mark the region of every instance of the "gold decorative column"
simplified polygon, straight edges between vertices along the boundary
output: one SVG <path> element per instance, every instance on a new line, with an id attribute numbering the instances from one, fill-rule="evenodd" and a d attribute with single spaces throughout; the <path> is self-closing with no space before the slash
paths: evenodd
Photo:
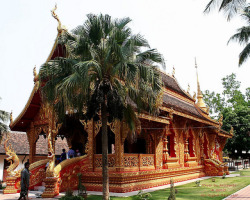
<path id="1" fill-rule="evenodd" d="M 48 113 L 50 117 L 49 123 L 48 136 L 48 150 L 50 154 L 48 156 L 49 160 L 50 158 L 49 165 L 46 171 L 46 179 L 44 180 L 45 184 L 45 190 L 42 195 L 43 198 L 52 198 L 57 195 L 59 194 L 58 179 L 55 175 L 54 171 L 55 163 L 55 157 L 54 138 L 57 134 L 62 124 L 56 124 L 57 120 L 55 112 L 53 112 L 53 108 L 50 108 L 49 113 Z"/>
<path id="2" fill-rule="evenodd" d="M 168 143 L 167 136 L 166 134 L 163 138 L 163 163 L 165 164 L 167 162 L 168 152 Z"/>
<path id="3" fill-rule="evenodd" d="M 163 164 L 163 134 L 165 133 L 165 129 L 164 131 L 159 131 L 155 132 L 155 165 L 156 169 L 161 169 Z"/>
<path id="4" fill-rule="evenodd" d="M 94 140 L 94 124 L 93 119 L 86 121 L 85 123 L 85 120 L 80 120 L 80 122 L 84 125 L 84 129 L 87 133 L 88 134 L 88 138 L 86 146 L 85 145 L 86 150 L 89 160 L 89 171 L 94 171 L 94 150 L 93 146 Z"/>
<path id="5" fill-rule="evenodd" d="M 116 171 L 121 172 L 119 171 L 124 171 L 123 164 L 123 160 L 124 150 L 124 146 L 122 136 L 123 132 L 127 130 L 123 129 L 125 128 L 125 124 L 122 123 L 118 120 L 116 120 L 110 124 L 110 128 L 113 133 L 114 131 L 115 137 L 115 161 Z"/>
<path id="6" fill-rule="evenodd" d="M 188 150 L 188 138 L 186 135 L 184 138 L 184 166 L 187 167 L 187 164 L 186 166 L 188 159 L 189 155 Z"/>

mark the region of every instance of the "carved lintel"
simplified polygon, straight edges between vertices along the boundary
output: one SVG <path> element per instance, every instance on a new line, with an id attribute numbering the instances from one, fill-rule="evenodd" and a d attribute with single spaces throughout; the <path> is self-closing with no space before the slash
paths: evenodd
<path id="1" fill-rule="evenodd" d="M 97 120 L 99 121 L 94 122 L 94 137 L 97 137 L 95 136 L 99 133 L 101 126 L 102 128 L 102 124 L 101 120 Z"/>

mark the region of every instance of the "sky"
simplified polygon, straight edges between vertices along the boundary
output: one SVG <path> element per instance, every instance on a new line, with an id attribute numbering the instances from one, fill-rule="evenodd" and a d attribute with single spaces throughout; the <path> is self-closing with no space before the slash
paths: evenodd
<path id="1" fill-rule="evenodd" d="M 94 0 L 89 1 L 77 0 L 34 0 L 0 0 L 0 58 L 1 62 L 0 67 L 0 110 L 12 111 L 14 119 L 18 116 L 25 106 L 32 91 L 34 85 L 33 78 L 33 69 L 36 64 L 37 72 L 41 65 L 45 62 L 49 55 L 55 40 L 57 33 L 57 22 L 51 15 L 51 11 L 57 2 L 57 13 L 62 23 L 69 31 L 81 24 L 86 20 L 86 14 L 108 14 L 115 18 L 130 17 L 132 21 L 129 26 L 132 28 L 133 33 L 139 33 L 147 39 L 151 47 L 157 49 L 164 57 L 166 64 L 166 73 L 172 73 L 173 65 L 175 68 L 175 76 L 182 88 L 186 91 L 189 83 L 191 94 L 197 90 L 196 73 L 195 69 L 194 58 L 196 57 L 197 61 L 200 85 L 202 91 L 207 90 L 218 92 L 222 91 L 222 78 L 233 73 L 237 73 L 237 78 L 241 83 L 241 89 L 244 93 L 249 84 L 250 66 L 250 58 L 242 67 L 238 68 L 238 56 L 243 47 L 238 44 L 233 42 L 227 45 L 227 40 L 237 31 L 235 30 L 245 24 L 239 17 L 232 18 L 234 19 L 227 23 L 225 16 L 221 13 L 214 11 L 207 15 L 202 12 L 209 0 L 183 0 L 179 1 L 167 0 Z"/>

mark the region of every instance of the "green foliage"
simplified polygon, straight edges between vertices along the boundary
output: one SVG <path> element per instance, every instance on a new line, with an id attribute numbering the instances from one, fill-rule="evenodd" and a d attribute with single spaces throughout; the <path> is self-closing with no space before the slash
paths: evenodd
<path id="1" fill-rule="evenodd" d="M 9 118 L 10 117 L 8 112 L 1 110 L 0 111 L 0 144 L 2 139 L 4 133 L 5 133 L 9 130 L 7 125 L 5 124 L 8 122 Z M 1 101 L 1 97 L 0 99 Z"/>
<path id="2" fill-rule="evenodd" d="M 238 15 L 246 22 L 246 25 L 242 27 L 237 29 L 237 33 L 230 37 L 228 43 L 232 41 L 236 41 L 237 42 L 241 45 L 245 45 L 242 51 L 239 56 L 239 66 L 240 66 L 249 58 L 250 54 L 250 45 L 249 41 L 250 35 L 250 3 L 245 0 L 210 0 L 206 7 L 204 11 L 205 13 L 209 13 L 213 7 L 219 7 L 219 11 L 224 11 L 228 21 L 234 16 L 237 14 Z"/>
<path id="3" fill-rule="evenodd" d="M 84 200 L 84 198 L 80 196 L 64 196 L 59 199 L 63 200 Z"/>
<path id="4" fill-rule="evenodd" d="M 78 195 L 85 194 L 86 194 L 86 187 L 83 185 L 82 184 L 81 180 L 82 174 L 80 173 L 77 174 L 78 178 Z"/>
<path id="5" fill-rule="evenodd" d="M 232 125 L 234 129 L 234 137 L 228 140 L 224 150 L 228 151 L 230 154 L 234 154 L 236 149 L 239 153 L 243 150 L 248 151 L 250 150 L 250 139 L 249 135 L 250 125 L 250 101 L 249 94 L 250 88 L 247 88 L 245 95 L 239 90 L 240 86 L 240 82 L 236 80 L 236 74 L 232 74 L 222 79 L 222 83 L 224 88 L 223 94 L 217 94 L 213 92 L 205 91 L 204 96 L 204 101 L 212 108 L 210 111 L 217 119 L 220 112 L 223 116 L 223 124 L 222 129 L 227 130 L 225 131 L 230 131 Z"/>
<path id="6" fill-rule="evenodd" d="M 198 187 L 202 186 L 200 184 L 200 180 L 197 180 L 195 183 L 197 187 Z"/>
<path id="7" fill-rule="evenodd" d="M 168 198 L 168 200 L 176 200 L 176 196 L 175 191 L 173 178 L 170 179 L 170 185 L 171 183 L 170 188 L 170 194 Z"/>
<path id="8" fill-rule="evenodd" d="M 152 195 L 149 193 L 144 192 L 141 190 L 140 190 L 137 195 L 137 199 L 140 200 L 147 200 L 151 199 Z"/>
<path id="9" fill-rule="evenodd" d="M 68 197 L 74 196 L 73 195 L 73 190 L 69 188 L 66 190 L 65 196 Z"/>
<path id="10" fill-rule="evenodd" d="M 250 54 L 250 45 L 249 41 L 250 37 L 250 4 L 247 5 L 249 6 L 247 6 L 243 9 L 242 10 L 241 18 L 246 22 L 246 25 L 242 27 L 237 29 L 237 33 L 236 33 L 232 36 L 230 38 L 228 42 L 235 41 L 239 43 L 240 45 L 244 45 L 244 47 L 242 51 L 239 56 L 239 66 L 240 66 L 249 58 Z"/>
<path id="11" fill-rule="evenodd" d="M 124 120 L 130 127 L 130 135 L 135 135 L 136 126 L 139 124 L 135 112 L 145 111 L 152 114 L 158 114 L 158 104 L 162 88 L 162 84 L 161 77 L 157 68 L 159 63 L 164 65 L 164 60 L 160 54 L 155 49 L 151 49 L 147 41 L 139 34 L 134 35 L 131 30 L 127 25 L 131 21 L 129 18 L 117 19 L 113 19 L 108 15 L 98 15 L 88 14 L 87 19 L 84 24 L 77 27 L 70 34 L 66 31 L 61 34 L 58 42 L 66 48 L 67 58 L 58 57 L 44 64 L 41 68 L 39 74 L 41 85 L 41 92 L 43 100 L 53 106 L 59 118 L 59 122 L 63 122 L 67 113 L 84 120 L 91 119 L 98 120 L 101 112 L 102 128 L 102 154 L 104 162 L 103 169 L 104 199 L 108 199 L 105 185 L 108 181 L 108 171 L 107 154 L 108 150 L 107 133 L 107 124 L 115 119 Z"/>
<path id="12" fill-rule="evenodd" d="M 138 112 L 145 111 L 155 114 L 158 112 L 157 100 L 161 91 L 162 81 L 159 73 L 157 70 L 157 64 L 164 64 L 164 60 L 161 55 L 154 49 L 149 49 L 149 43 L 139 34 L 133 35 L 131 30 L 127 25 L 131 20 L 127 18 L 113 20 L 109 15 L 98 15 L 88 14 L 88 18 L 84 24 L 77 27 L 71 33 L 65 32 L 59 37 L 59 43 L 66 47 L 67 54 L 67 58 L 63 58 L 59 57 L 44 64 L 41 68 L 39 75 L 40 81 L 44 83 L 41 88 L 43 100 L 53 104 L 61 122 L 66 112 L 70 109 L 83 118 L 88 119 L 92 118 L 97 119 L 102 104 L 106 104 L 110 122 L 115 118 L 126 121 L 133 131 L 135 127 L 136 121 L 134 112 L 130 112 L 136 107 Z M 87 106 L 87 112 L 82 117 L 82 111 Z"/>

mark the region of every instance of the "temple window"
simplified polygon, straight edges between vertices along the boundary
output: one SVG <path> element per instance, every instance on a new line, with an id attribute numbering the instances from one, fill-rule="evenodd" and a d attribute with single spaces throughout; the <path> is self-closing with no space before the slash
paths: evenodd
<path id="1" fill-rule="evenodd" d="M 195 157 L 194 146 L 194 138 L 192 133 L 190 129 L 189 133 L 188 144 L 188 152 L 190 157 Z"/>
<path id="2" fill-rule="evenodd" d="M 125 139 L 124 144 L 124 153 L 128 153 L 145 154 L 150 152 L 147 152 L 147 143 L 145 137 L 146 137 L 146 133 L 141 133 L 135 141 L 131 141 L 127 138 Z"/>
<path id="3" fill-rule="evenodd" d="M 176 157 L 175 146 L 175 140 L 174 136 L 175 138 L 175 133 L 173 132 L 171 132 L 171 134 L 167 136 L 168 145 L 167 143 L 169 157 Z"/>

